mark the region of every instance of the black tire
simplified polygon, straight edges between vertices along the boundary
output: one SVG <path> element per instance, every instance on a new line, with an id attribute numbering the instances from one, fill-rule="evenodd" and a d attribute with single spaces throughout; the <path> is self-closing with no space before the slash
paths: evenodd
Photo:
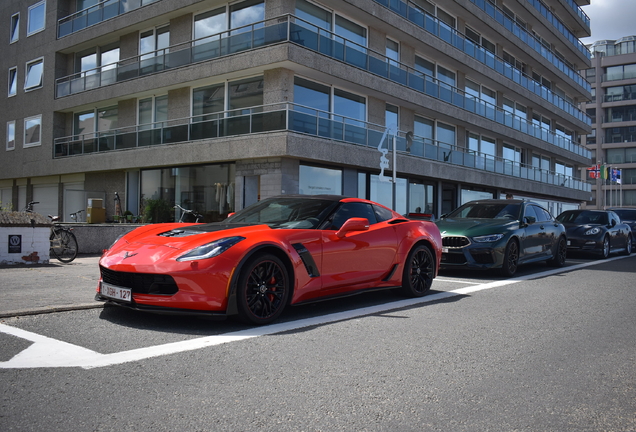
<path id="1" fill-rule="evenodd" d="M 625 250 L 623 253 L 623 255 L 630 256 L 632 252 L 632 236 L 633 235 L 629 234 L 627 240 Z"/>
<path id="2" fill-rule="evenodd" d="M 285 308 L 291 290 L 290 277 L 284 264 L 279 258 L 271 254 L 263 254 L 250 259 L 242 268 L 237 287 L 237 302 L 239 318 L 248 324 L 262 325 L 271 323 L 278 318 Z"/>
<path id="3" fill-rule="evenodd" d="M 609 236 L 606 235 L 603 240 L 602 248 L 601 253 L 601 257 L 602 259 L 606 259 L 609 257 L 611 248 Z"/>
<path id="4" fill-rule="evenodd" d="M 409 297 L 420 297 L 425 295 L 430 289 L 435 275 L 436 263 L 434 256 L 430 249 L 424 245 L 418 245 L 411 250 L 405 263 L 403 272 L 402 285 L 400 293 Z"/>
<path id="5" fill-rule="evenodd" d="M 562 267 L 565 265 L 567 254 L 567 243 L 565 237 L 560 237 L 557 243 L 555 252 L 552 258 L 547 261 L 548 265 L 555 267 Z"/>
<path id="6" fill-rule="evenodd" d="M 516 272 L 518 268 L 519 254 L 519 246 L 516 240 L 513 239 L 508 242 L 505 249 L 503 262 L 500 270 L 502 275 L 508 277 L 513 276 Z"/>
<path id="7" fill-rule="evenodd" d="M 55 234 L 52 233 L 50 239 L 52 242 L 50 250 L 50 254 L 51 254 L 60 261 L 64 263 L 70 263 L 77 257 L 78 251 L 78 244 L 75 236 L 71 231 L 59 228 L 55 230 Z M 57 242 L 56 237 L 59 237 L 59 242 Z"/>

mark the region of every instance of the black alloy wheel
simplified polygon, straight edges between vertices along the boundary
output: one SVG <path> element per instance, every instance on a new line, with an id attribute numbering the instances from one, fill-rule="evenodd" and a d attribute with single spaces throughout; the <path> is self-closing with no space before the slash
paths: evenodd
<path id="1" fill-rule="evenodd" d="M 560 237 L 557 243 L 556 248 L 554 255 L 552 259 L 548 260 L 548 265 L 556 267 L 563 267 L 565 264 L 567 256 L 567 242 L 564 237 Z"/>
<path id="2" fill-rule="evenodd" d="M 436 262 L 434 256 L 429 247 L 423 245 L 419 245 L 410 251 L 404 267 L 401 292 L 405 295 L 411 297 L 419 297 L 424 296 L 431 287 L 435 273 Z"/>
<path id="3" fill-rule="evenodd" d="M 508 243 L 505 248 L 504 257 L 501 269 L 501 272 L 504 276 L 509 277 L 513 276 L 516 272 L 518 267 L 519 255 L 519 248 L 518 244 L 516 240 L 512 239 Z"/>
<path id="4" fill-rule="evenodd" d="M 250 324 L 262 325 L 270 323 L 278 318 L 286 305 L 290 290 L 290 278 L 286 268 L 282 261 L 274 255 L 264 254 L 256 257 L 247 262 L 243 268 L 238 282 L 237 291 L 238 308 L 239 316 L 242 320 Z"/>

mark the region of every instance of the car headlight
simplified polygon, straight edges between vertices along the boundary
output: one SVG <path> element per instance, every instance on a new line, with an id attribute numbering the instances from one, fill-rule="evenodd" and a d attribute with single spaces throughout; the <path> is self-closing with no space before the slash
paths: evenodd
<path id="1" fill-rule="evenodd" d="M 602 230 L 598 227 L 595 227 L 588 230 L 583 234 L 586 235 L 595 235 L 600 233 L 601 231 Z"/>
<path id="2" fill-rule="evenodd" d="M 200 246 L 177 258 L 179 262 L 211 258 L 217 256 L 239 242 L 245 239 L 244 237 L 236 236 L 217 240 L 213 242 Z"/>
<path id="3" fill-rule="evenodd" d="M 473 241 L 480 243 L 488 243 L 497 241 L 501 239 L 505 235 L 501 234 L 493 234 L 489 235 L 485 235 L 483 236 L 473 237 Z"/>

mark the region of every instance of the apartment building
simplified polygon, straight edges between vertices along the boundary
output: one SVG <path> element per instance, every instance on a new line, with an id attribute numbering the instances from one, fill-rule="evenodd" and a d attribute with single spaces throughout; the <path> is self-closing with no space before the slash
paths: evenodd
<path id="1" fill-rule="evenodd" d="M 620 183 L 613 181 L 609 175 L 607 179 L 596 178 L 590 179 L 594 198 L 590 205 L 594 208 L 606 208 L 612 206 L 636 207 L 636 36 L 626 36 L 618 40 L 605 40 L 597 41 L 589 47 L 592 53 L 592 67 L 585 71 L 585 76 L 592 86 L 592 99 L 584 106 L 593 123 L 592 133 L 586 137 L 584 142 L 591 151 L 595 164 L 620 170 Z"/>
<path id="2" fill-rule="evenodd" d="M 68 222 L 70 213 L 86 207 L 88 198 L 103 198 L 109 219 L 121 209 L 139 215 L 151 206 L 171 209 L 167 219 L 180 217 L 171 208 L 175 203 L 199 212 L 213 222 L 262 198 L 279 194 L 340 194 L 370 198 L 400 211 L 442 214 L 471 199 L 512 196 L 536 199 L 556 213 L 592 200 L 592 187 L 585 175 L 593 156 L 579 138 L 591 132 L 591 120 L 580 105 L 591 98 L 591 84 L 578 72 L 591 67 L 591 53 L 578 39 L 590 35 L 590 21 L 581 8 L 587 0 L 307 0 L 41 0 L 2 0 L 0 17 L 6 24 L 0 63 L 7 76 L 6 94 L 0 96 L 1 135 L 0 198 L 4 207 L 21 208 L 34 199 L 41 214 L 60 214 Z"/>

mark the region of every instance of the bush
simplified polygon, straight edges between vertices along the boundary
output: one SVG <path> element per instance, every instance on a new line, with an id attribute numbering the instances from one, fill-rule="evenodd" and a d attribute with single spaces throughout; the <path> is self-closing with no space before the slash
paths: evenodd
<path id="1" fill-rule="evenodd" d="M 162 223 L 171 221 L 173 217 L 172 210 L 172 206 L 166 201 L 162 199 L 147 199 L 145 202 L 144 212 L 143 217 L 143 221 L 147 223 Z"/>

